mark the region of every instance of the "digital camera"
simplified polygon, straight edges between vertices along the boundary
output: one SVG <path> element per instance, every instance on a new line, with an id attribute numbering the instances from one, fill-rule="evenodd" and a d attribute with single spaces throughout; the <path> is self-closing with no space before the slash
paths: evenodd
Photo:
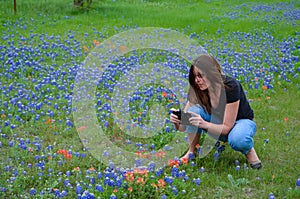
<path id="1" fill-rule="evenodd" d="M 192 114 L 184 112 L 180 110 L 178 111 L 172 111 L 173 114 L 177 115 L 178 119 L 181 120 L 181 124 L 186 125 L 191 125 L 191 122 L 190 124 L 189 120 L 192 116 Z"/>

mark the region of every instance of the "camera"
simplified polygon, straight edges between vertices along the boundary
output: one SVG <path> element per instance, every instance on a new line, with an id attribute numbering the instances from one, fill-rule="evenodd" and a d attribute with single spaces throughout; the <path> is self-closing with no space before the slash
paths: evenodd
<path id="1" fill-rule="evenodd" d="M 190 124 L 189 120 L 192 116 L 193 118 L 192 114 L 184 112 L 180 110 L 178 111 L 172 111 L 173 114 L 177 115 L 178 119 L 181 120 L 181 124 L 186 125 L 191 125 L 191 122 Z"/>

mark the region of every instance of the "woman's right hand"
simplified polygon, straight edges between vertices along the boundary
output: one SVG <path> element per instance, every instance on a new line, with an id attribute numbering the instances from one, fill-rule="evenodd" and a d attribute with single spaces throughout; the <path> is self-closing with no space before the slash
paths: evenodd
<path id="1" fill-rule="evenodd" d="M 170 122 L 174 123 L 177 127 L 178 124 L 178 128 L 181 122 L 178 118 L 178 116 L 172 113 L 170 115 Z M 174 111 L 179 111 L 179 110 L 172 108 L 169 110 Z"/>

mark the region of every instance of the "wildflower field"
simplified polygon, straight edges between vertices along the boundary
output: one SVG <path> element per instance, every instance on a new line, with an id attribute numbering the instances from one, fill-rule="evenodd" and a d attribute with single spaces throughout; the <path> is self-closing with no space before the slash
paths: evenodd
<path id="1" fill-rule="evenodd" d="M 1 31 L 0 50 L 0 198 L 240 198 L 300 198 L 300 51 L 300 1 L 270 1 L 181 0 L 167 1 L 143 0 L 94 0 L 89 7 L 74 7 L 73 1 L 47 0 L 40 1 L 32 0 L 17 1 L 17 9 L 15 14 L 13 1 L 2 0 L 0 4 L 0 27 Z M 123 43 L 124 33 L 148 27 L 156 27 L 161 30 L 172 30 L 184 35 L 187 40 L 195 42 L 205 51 L 218 59 L 225 74 L 236 78 L 242 83 L 255 116 L 257 131 L 255 138 L 255 148 L 263 164 L 262 170 L 251 170 L 244 155 L 232 150 L 228 144 L 217 142 L 210 146 L 208 155 L 201 156 L 204 146 L 197 146 L 199 155 L 187 162 L 178 160 L 188 146 L 186 134 L 176 131 L 168 119 L 170 108 L 179 108 L 185 99 L 189 62 L 178 54 L 158 48 L 133 49 Z M 89 74 L 84 72 L 89 59 L 96 52 L 99 57 L 104 56 L 101 50 L 107 48 L 107 56 L 116 48 L 122 55 L 114 58 L 109 64 L 96 66 Z M 78 89 L 86 75 L 94 79 L 96 84 L 91 102 L 85 103 L 91 93 Z M 90 125 L 94 121 L 79 110 L 89 110 L 94 114 L 101 133 L 99 138 Z M 145 40 L 149 43 L 161 40 L 141 37 L 130 40 L 137 45 Z M 119 47 L 112 44 L 110 38 L 122 40 Z M 184 146 L 182 153 L 172 154 L 171 150 Z M 131 154 L 120 163 L 118 157 L 124 154 Z M 203 144 L 208 137 L 204 135 L 200 138 Z M 173 43 L 180 43 L 180 38 L 175 38 Z M 133 128 L 136 134 L 128 134 Z"/>

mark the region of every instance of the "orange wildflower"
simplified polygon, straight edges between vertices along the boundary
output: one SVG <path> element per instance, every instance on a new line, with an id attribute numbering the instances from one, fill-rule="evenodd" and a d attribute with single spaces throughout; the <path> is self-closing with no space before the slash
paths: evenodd
<path id="1" fill-rule="evenodd" d="M 154 156 L 159 157 L 165 157 L 165 152 L 164 151 L 160 151 L 154 154 L 156 155 Z"/>
<path id="2" fill-rule="evenodd" d="M 131 193 L 133 189 L 132 188 L 132 187 L 129 187 L 128 189 Z"/>
<path id="3" fill-rule="evenodd" d="M 119 47 L 119 50 L 122 52 L 120 53 L 124 53 L 123 54 L 128 52 L 129 50 L 130 49 L 126 46 L 122 45 Z"/>
<path id="4" fill-rule="evenodd" d="M 68 154 L 64 156 L 67 160 L 71 160 L 72 158 L 72 154 L 69 154 L 68 152 Z"/>
<path id="5" fill-rule="evenodd" d="M 182 158 L 181 160 L 184 165 L 188 165 L 188 158 Z"/>
<path id="6" fill-rule="evenodd" d="M 167 93 L 165 92 L 166 91 L 162 92 L 162 97 L 166 98 L 167 97 Z"/>
<path id="7" fill-rule="evenodd" d="M 144 185 L 145 183 L 144 179 L 142 177 L 138 177 L 136 181 L 137 184 L 141 184 Z"/>
<path id="8" fill-rule="evenodd" d="M 134 180 L 134 176 L 133 172 L 131 172 L 127 171 L 125 174 L 125 179 L 128 181 L 133 181 Z"/>
<path id="9" fill-rule="evenodd" d="M 80 171 L 80 168 L 79 167 L 75 167 L 74 170 L 76 171 Z"/>
<path id="10" fill-rule="evenodd" d="M 1 118 L 5 118 L 6 116 L 7 115 L 3 114 L 2 113 Z"/>
<path id="11" fill-rule="evenodd" d="M 86 53 L 90 50 L 89 49 L 87 46 L 83 46 L 84 49 Z"/>
<path id="12" fill-rule="evenodd" d="M 80 132 L 86 128 L 86 126 L 82 126 L 77 129 L 79 132 Z"/>
<path id="13" fill-rule="evenodd" d="M 141 154 L 141 157 L 144 158 L 150 158 L 151 156 L 151 154 L 149 153 L 145 154 Z"/>
<path id="14" fill-rule="evenodd" d="M 268 89 L 266 85 L 264 85 L 263 88 L 263 90 L 267 90 Z"/>
<path id="15" fill-rule="evenodd" d="M 92 165 L 89 169 L 91 171 L 95 171 L 95 169 Z"/>
<path id="16" fill-rule="evenodd" d="M 164 187 L 165 187 L 166 183 L 163 179 L 159 179 L 158 182 L 157 186 L 161 188 Z"/>
<path id="17" fill-rule="evenodd" d="M 179 165 L 179 161 L 177 160 L 168 160 L 168 166 L 173 167 L 174 166 L 178 167 Z"/>
<path id="18" fill-rule="evenodd" d="M 289 118 L 288 120 L 288 117 L 285 117 L 284 120 L 286 122 L 288 122 Z"/>
<path id="19" fill-rule="evenodd" d="M 148 170 L 144 169 L 141 169 L 137 168 L 135 169 L 134 170 L 134 174 L 143 175 L 147 177 L 148 175 Z"/>
<path id="20" fill-rule="evenodd" d="M 100 42 L 96 40 L 93 40 L 93 42 L 95 46 L 99 46 L 100 44 Z"/>
<path id="21" fill-rule="evenodd" d="M 46 124 L 52 124 L 53 122 L 53 120 L 49 118 L 48 118 L 45 123 Z"/>

